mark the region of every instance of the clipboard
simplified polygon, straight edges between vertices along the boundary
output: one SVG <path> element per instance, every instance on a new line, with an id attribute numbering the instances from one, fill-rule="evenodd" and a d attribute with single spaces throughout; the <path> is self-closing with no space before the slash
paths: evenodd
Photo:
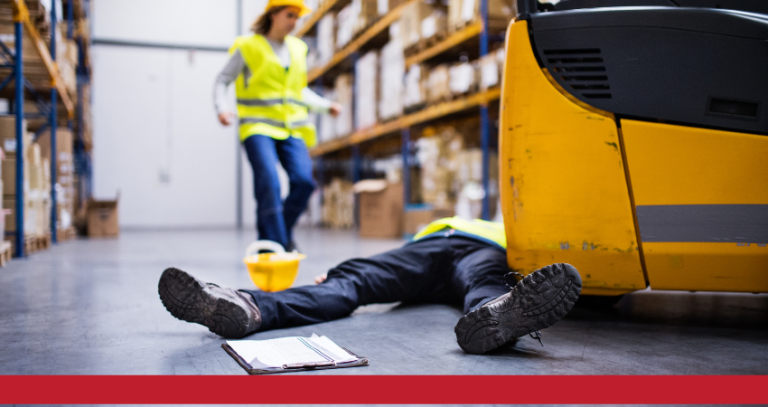
<path id="1" fill-rule="evenodd" d="M 262 369 L 254 368 L 246 361 L 225 342 L 222 347 L 249 375 L 271 374 L 288 373 L 292 372 L 341 368 L 366 366 L 369 365 L 369 359 L 358 355 L 342 347 L 345 351 L 358 358 L 358 360 L 352 362 L 333 364 L 313 364 L 290 366 L 285 366 L 281 368 Z"/>

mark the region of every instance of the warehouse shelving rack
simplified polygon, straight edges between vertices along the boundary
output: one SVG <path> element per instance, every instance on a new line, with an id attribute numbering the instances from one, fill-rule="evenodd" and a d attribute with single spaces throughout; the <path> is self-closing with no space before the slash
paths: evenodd
<path id="1" fill-rule="evenodd" d="M 490 172 L 490 123 L 488 107 L 489 103 L 500 98 L 500 89 L 496 88 L 427 107 L 421 110 L 369 128 L 354 132 L 347 136 L 321 143 L 310 150 L 310 155 L 315 158 L 319 176 L 318 182 L 323 186 L 324 158 L 327 154 L 350 148 L 352 157 L 352 181 L 359 181 L 362 166 L 359 145 L 364 142 L 400 132 L 404 175 L 411 166 L 410 160 L 412 145 L 410 132 L 412 126 L 432 121 L 475 108 L 479 110 L 482 159 L 482 186 L 486 193 L 482 202 L 482 219 L 490 220 L 489 182 Z M 490 37 L 488 31 L 488 0 L 480 0 L 480 16 L 479 20 L 450 35 L 443 40 L 405 59 L 406 68 L 414 64 L 429 60 L 476 39 L 479 43 L 479 58 L 487 56 Z M 312 69 L 308 74 L 308 81 L 322 87 L 323 77 L 333 68 L 346 60 L 350 60 L 353 66 L 360 48 L 400 18 L 403 11 L 408 4 L 421 0 L 411 0 L 398 6 L 385 15 L 333 56 L 331 60 L 322 66 Z M 341 0 L 328 0 L 296 32 L 299 36 L 308 33 L 319 20 Z M 408 176 L 403 176 L 405 211 L 410 210 L 410 180 Z"/>
<path id="2" fill-rule="evenodd" d="M 85 136 L 85 118 L 84 107 L 85 89 L 90 86 L 91 81 L 90 56 L 90 48 L 92 44 L 92 40 L 89 34 L 90 30 L 86 29 L 84 25 L 79 26 L 77 31 L 74 30 L 74 18 L 90 23 L 90 0 L 69 0 L 67 37 L 76 41 L 78 48 L 78 63 L 76 73 L 76 84 L 77 94 L 76 115 L 77 129 L 73 152 L 74 171 L 79 179 L 78 190 L 79 202 L 87 202 L 92 196 L 92 158 L 90 152 L 90 148 L 87 144 Z M 72 131 L 72 123 L 70 122 L 69 126 Z"/>
<path id="3" fill-rule="evenodd" d="M 15 243 L 15 257 L 25 257 L 24 212 L 24 161 L 23 142 L 25 130 L 22 123 L 25 118 L 43 116 L 48 118 L 47 123 L 38 131 L 38 135 L 47 128 L 50 128 L 51 155 L 50 159 L 51 183 L 51 242 L 56 244 L 57 240 L 56 168 L 56 130 L 58 126 L 58 99 L 62 101 L 71 127 L 71 122 L 75 115 L 76 106 L 66 89 L 56 62 L 56 27 L 57 21 L 56 8 L 51 6 L 50 49 L 45 43 L 30 18 L 29 10 L 24 0 L 13 0 L 11 4 L 13 11 L 14 37 L 15 50 L 10 50 L 0 41 L 4 59 L 9 63 L 0 67 L 11 68 L 11 74 L 0 83 L 0 91 L 14 82 L 15 93 L 12 105 L 15 118 L 16 142 L 17 149 L 16 158 L 16 195 L 15 210 L 16 230 L 13 234 Z M 43 62 L 50 79 L 50 102 L 45 101 L 24 75 L 23 42 L 25 31 L 33 43 L 34 48 Z M 24 115 L 24 92 L 26 88 L 35 99 L 40 115 Z M 72 39 L 74 7 L 82 7 L 82 0 L 73 4 L 70 0 L 68 10 L 68 37 Z M 82 129 L 82 115 L 78 124 Z"/>

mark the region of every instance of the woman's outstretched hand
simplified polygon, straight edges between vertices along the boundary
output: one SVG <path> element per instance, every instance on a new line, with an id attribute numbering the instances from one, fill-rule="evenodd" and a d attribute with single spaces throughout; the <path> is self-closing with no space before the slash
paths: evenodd
<path id="1" fill-rule="evenodd" d="M 219 122 L 224 126 L 228 126 L 233 123 L 232 122 L 235 116 L 233 113 L 229 112 L 223 112 L 218 115 Z"/>
<path id="2" fill-rule="evenodd" d="M 340 115 L 343 109 L 342 105 L 338 103 L 332 103 L 332 104 L 329 109 L 329 112 L 331 116 L 336 117 Z"/>

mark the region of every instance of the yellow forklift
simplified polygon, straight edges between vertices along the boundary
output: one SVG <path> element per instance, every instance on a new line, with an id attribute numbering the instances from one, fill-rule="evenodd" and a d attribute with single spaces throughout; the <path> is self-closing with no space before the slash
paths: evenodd
<path id="1" fill-rule="evenodd" d="M 553 6 L 532 0 L 517 0 L 515 18 L 507 32 L 500 119 L 500 185 L 510 267 L 527 274 L 546 264 L 563 261 L 574 265 L 582 274 L 585 295 L 615 296 L 650 287 L 655 290 L 726 291 L 768 293 L 768 0 L 564 0 Z"/>

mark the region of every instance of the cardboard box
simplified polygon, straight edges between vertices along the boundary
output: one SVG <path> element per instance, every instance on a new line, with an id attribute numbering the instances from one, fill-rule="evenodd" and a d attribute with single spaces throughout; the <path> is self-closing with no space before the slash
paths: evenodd
<path id="1" fill-rule="evenodd" d="M 334 44 L 336 36 L 335 27 L 336 29 L 336 16 L 334 12 L 329 12 L 318 22 L 317 31 L 317 39 L 318 59 L 319 65 L 323 65 L 332 59 L 335 52 L 335 48 Z"/>
<path id="2" fill-rule="evenodd" d="M 334 178 L 328 186 L 324 187 L 324 198 L 322 210 L 323 223 L 330 227 L 338 229 L 344 229 L 352 227 L 354 223 L 354 199 L 351 182 L 338 178 Z"/>
<path id="3" fill-rule="evenodd" d="M 73 136 L 70 130 L 64 127 L 57 128 L 56 137 L 57 161 L 71 163 L 73 155 Z M 44 131 L 37 140 L 37 144 L 40 146 L 40 154 L 42 159 L 50 159 L 50 149 L 51 145 L 50 140 L 50 131 Z"/>
<path id="4" fill-rule="evenodd" d="M 382 48 L 380 62 L 379 113 L 380 118 L 384 120 L 400 116 L 403 112 L 403 79 L 405 75 L 404 57 L 402 45 L 398 37 L 388 43 Z"/>
<path id="5" fill-rule="evenodd" d="M 441 64 L 434 68 L 429 73 L 427 95 L 427 101 L 430 103 L 437 103 L 451 98 L 450 81 L 450 70 L 447 64 Z"/>
<path id="6" fill-rule="evenodd" d="M 377 88 L 379 83 L 378 78 L 378 62 L 379 60 L 377 51 L 370 51 L 357 60 L 355 72 L 356 76 L 355 78 L 357 90 L 355 101 L 355 112 L 356 116 L 355 120 L 356 130 L 360 130 L 374 126 L 378 121 L 377 109 L 378 93 Z"/>
<path id="7" fill-rule="evenodd" d="M 15 120 L 15 116 L 0 116 L 0 148 L 2 148 L 7 156 L 15 156 L 17 149 Z M 25 119 L 22 125 L 25 136 L 24 139 L 24 143 L 25 147 L 29 146 L 32 138 L 31 133 L 27 132 L 27 122 Z"/>
<path id="8" fill-rule="evenodd" d="M 407 48 L 419 42 L 421 38 L 422 24 L 423 20 L 432 14 L 436 6 L 435 4 L 429 4 L 424 1 L 418 1 L 408 5 L 404 10 L 399 21 L 401 41 L 404 47 Z"/>
<path id="9" fill-rule="evenodd" d="M 359 233 L 360 237 L 369 238 L 402 238 L 403 208 L 404 204 L 403 197 L 403 184 L 389 184 L 383 180 L 366 180 L 356 183 L 354 189 L 358 195 L 360 224 Z"/>
<path id="10" fill-rule="evenodd" d="M 9 157 L 1 161 L 2 168 L 0 171 L 2 173 L 3 193 L 5 195 L 16 195 L 16 157 Z"/>
<path id="11" fill-rule="evenodd" d="M 88 202 L 87 217 L 87 233 L 89 237 L 117 237 L 119 234 L 118 209 L 118 200 L 110 200 L 102 201 L 92 200 Z"/>
<path id="12" fill-rule="evenodd" d="M 49 212 L 46 212 L 46 199 L 37 194 L 29 193 L 25 200 L 24 211 L 24 224 L 25 236 L 40 235 L 45 233 L 48 229 L 46 228 L 50 224 L 45 220 L 50 218 Z M 16 220 L 16 201 L 15 197 L 5 197 L 3 200 L 3 211 L 8 214 L 5 218 L 5 232 L 15 232 L 17 223 Z"/>
<path id="13" fill-rule="evenodd" d="M 353 82 L 352 75 L 348 74 L 342 74 L 336 78 L 334 91 L 336 98 L 336 102 L 342 105 L 342 111 L 335 119 L 334 127 L 335 137 L 343 137 L 353 132 Z"/>

